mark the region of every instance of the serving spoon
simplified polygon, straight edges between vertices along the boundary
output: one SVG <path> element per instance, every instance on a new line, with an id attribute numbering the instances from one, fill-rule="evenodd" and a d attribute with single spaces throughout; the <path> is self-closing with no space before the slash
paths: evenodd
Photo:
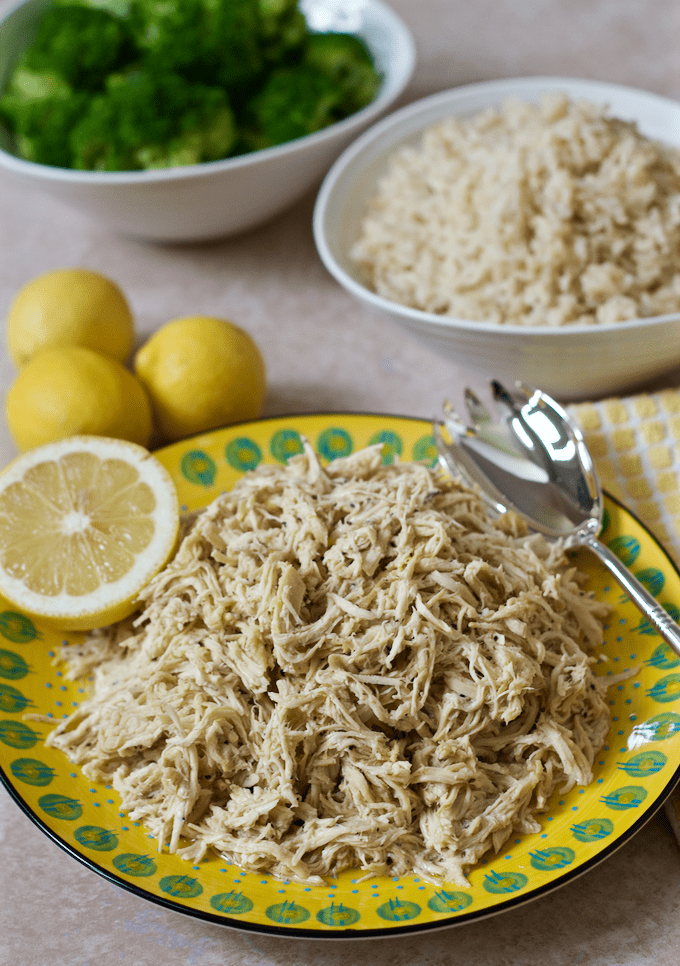
<path id="1" fill-rule="evenodd" d="M 494 379 L 490 386 L 501 417 L 495 423 L 486 407 L 472 390 L 466 389 L 464 399 L 472 425 L 464 424 L 448 400 L 443 404 L 444 420 L 433 424 L 439 462 L 450 475 L 462 475 L 481 490 L 486 499 L 497 512 L 512 510 L 521 515 L 533 529 L 552 539 L 563 539 L 567 547 L 584 546 L 593 551 L 670 647 L 680 656 L 680 627 L 658 603 L 635 576 L 599 538 L 603 520 L 603 497 L 597 474 L 581 433 L 564 409 L 545 393 L 520 383 L 510 390 Z"/>

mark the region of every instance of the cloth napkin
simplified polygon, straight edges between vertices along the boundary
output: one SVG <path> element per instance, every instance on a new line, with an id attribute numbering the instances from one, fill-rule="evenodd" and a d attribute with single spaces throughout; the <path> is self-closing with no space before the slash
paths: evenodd
<path id="1" fill-rule="evenodd" d="M 680 390 L 665 390 L 660 392 L 574 404 L 567 407 L 580 427 L 604 488 L 620 499 L 657 538 L 676 565 L 680 568 Z M 680 844 L 680 784 L 665 804 L 666 814 Z"/>

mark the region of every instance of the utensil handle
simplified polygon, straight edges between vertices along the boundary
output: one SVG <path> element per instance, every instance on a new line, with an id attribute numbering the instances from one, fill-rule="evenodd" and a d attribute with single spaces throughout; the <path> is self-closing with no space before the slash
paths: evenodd
<path id="1" fill-rule="evenodd" d="M 596 537 L 590 535 L 582 542 L 595 552 L 623 589 L 629 596 L 645 616 L 649 618 L 654 627 L 670 647 L 680 656 L 680 627 L 660 605 L 633 574 L 608 547 L 599 541 Z"/>

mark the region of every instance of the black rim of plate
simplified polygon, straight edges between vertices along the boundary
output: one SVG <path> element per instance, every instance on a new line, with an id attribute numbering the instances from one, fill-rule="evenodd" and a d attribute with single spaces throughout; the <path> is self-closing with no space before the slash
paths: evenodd
<path id="1" fill-rule="evenodd" d="M 435 922 L 371 929 L 339 928 L 331 932 L 310 928 L 269 926 L 263 923 L 254 923 L 196 909 L 151 893 L 107 870 L 66 842 L 38 816 L 19 794 L 0 764 L 0 780 L 13 800 L 39 829 L 70 856 L 111 883 L 136 896 L 159 906 L 195 919 L 246 932 L 292 938 L 322 940 L 354 939 L 361 940 L 420 934 L 452 928 L 491 917 L 529 903 L 558 889 L 583 875 L 604 861 L 626 844 L 660 809 L 680 781 L 680 761 L 663 790 L 631 826 L 597 854 L 574 869 L 567 871 L 551 882 L 491 907 L 457 915 Z M 311 416 L 374 416 L 431 424 L 428 420 L 417 418 L 375 413 L 309 413 L 249 420 L 232 427 L 222 427 L 236 430 L 238 426 L 284 419 L 307 418 Z M 658 539 L 647 526 L 621 501 L 605 490 L 606 498 L 634 520 L 662 553 L 669 567 L 680 578 L 680 570 Z"/>

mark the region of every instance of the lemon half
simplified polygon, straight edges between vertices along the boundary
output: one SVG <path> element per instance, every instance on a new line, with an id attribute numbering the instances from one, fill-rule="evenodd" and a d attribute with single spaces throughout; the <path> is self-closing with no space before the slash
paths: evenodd
<path id="1" fill-rule="evenodd" d="M 15 459 L 0 475 L 0 593 L 25 614 L 66 630 L 86 630 L 107 625 L 133 613 L 137 596 L 153 576 L 166 564 L 176 549 L 179 527 L 179 506 L 175 486 L 165 467 L 146 449 L 134 443 L 104 437 L 74 436 L 32 450 Z"/>

